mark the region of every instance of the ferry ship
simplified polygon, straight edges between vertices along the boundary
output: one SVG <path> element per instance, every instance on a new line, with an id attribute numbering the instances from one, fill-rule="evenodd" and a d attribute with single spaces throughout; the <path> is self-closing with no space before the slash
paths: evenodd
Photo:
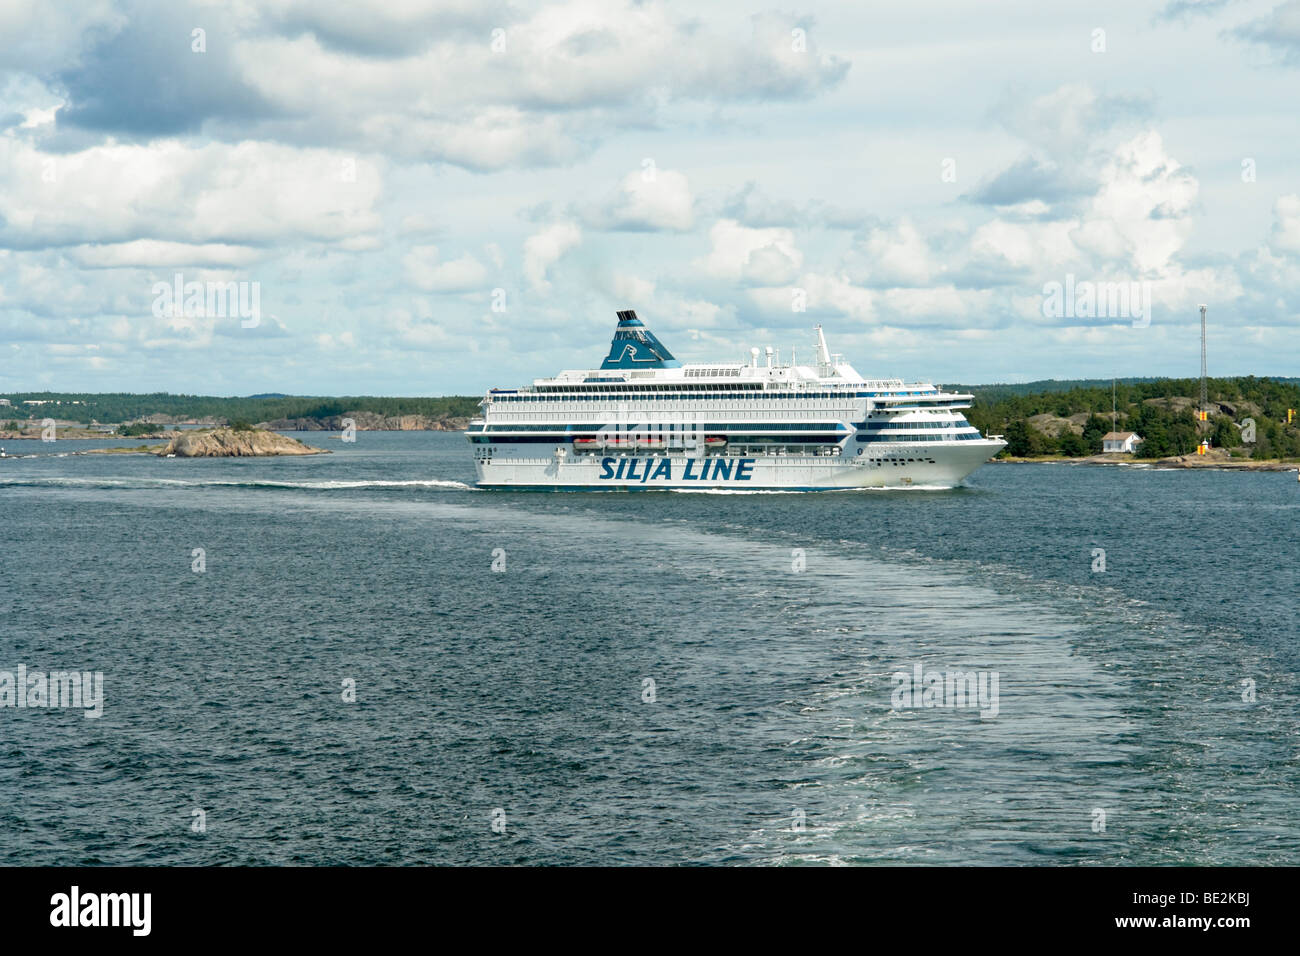
<path id="1" fill-rule="evenodd" d="M 951 488 L 1006 446 L 1001 436 L 980 434 L 963 416 L 974 396 L 944 391 L 935 385 L 863 378 L 839 355 L 830 354 L 821 327 L 817 326 L 813 365 L 782 364 L 770 346 L 761 365 L 759 348 L 751 348 L 749 362 L 681 364 L 631 310 L 620 311 L 609 353 L 598 369 L 569 370 L 526 387 L 490 389 L 480 404 L 484 416 L 471 422 L 466 434 L 474 452 L 478 487 L 562 490 L 744 490 L 823 491 L 880 488 Z"/>

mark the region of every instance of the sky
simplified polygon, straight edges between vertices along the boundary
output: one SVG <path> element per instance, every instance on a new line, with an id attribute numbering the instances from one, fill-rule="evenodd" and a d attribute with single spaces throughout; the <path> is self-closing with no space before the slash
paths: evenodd
<path id="1" fill-rule="evenodd" d="M 621 309 L 633 309 L 681 361 L 743 361 L 755 345 L 811 358 L 814 326 L 865 376 L 959 383 L 1199 374 L 1199 303 L 1208 304 L 1210 374 L 1300 375 L 1300 0 L 810 3 L 783 6 L 582 0 L 537 4 L 484 0 L 140 2 L 0 0 L 0 390 L 415 395 L 470 394 L 600 363 Z M 189 283 L 242 292 L 245 311 L 234 315 L 184 291 Z"/>

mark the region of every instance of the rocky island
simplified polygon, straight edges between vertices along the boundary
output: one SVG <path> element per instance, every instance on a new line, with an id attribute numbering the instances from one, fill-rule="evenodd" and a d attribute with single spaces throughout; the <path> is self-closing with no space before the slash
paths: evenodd
<path id="1" fill-rule="evenodd" d="M 210 431 L 204 430 L 188 431 L 178 436 L 155 452 L 160 457 L 194 458 L 199 457 L 259 457 L 268 456 L 329 454 L 326 450 L 311 447 L 293 438 L 268 431 L 257 429 L 218 428 Z"/>

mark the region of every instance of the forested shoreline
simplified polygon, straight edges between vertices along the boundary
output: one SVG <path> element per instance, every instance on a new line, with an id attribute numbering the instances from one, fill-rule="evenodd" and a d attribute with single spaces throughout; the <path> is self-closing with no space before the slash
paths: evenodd
<path id="1" fill-rule="evenodd" d="M 1257 459 L 1300 458 L 1300 420 L 1288 423 L 1288 409 L 1300 410 L 1300 380 L 1247 376 L 1208 380 L 1209 417 L 1198 421 L 1199 379 L 1129 379 L 1111 384 L 1096 381 L 947 386 L 947 391 L 969 390 L 976 398 L 966 417 L 983 433 L 1004 435 L 1009 444 L 1004 454 L 1013 457 L 1084 457 L 1102 452 L 1102 435 L 1112 430 L 1136 432 L 1143 440 L 1140 456 L 1150 458 L 1192 454 L 1202 439 L 1237 456 Z M 343 416 L 361 414 L 365 420 L 358 427 L 458 427 L 478 413 L 479 396 L 410 397 L 253 395 L 244 398 L 171 394 L 26 392 L 0 395 L 12 404 L 0 408 L 0 428 L 17 431 L 45 417 L 85 424 L 116 425 L 145 432 L 144 423 L 198 422 L 211 424 L 272 423 L 272 427 L 337 428 Z"/>

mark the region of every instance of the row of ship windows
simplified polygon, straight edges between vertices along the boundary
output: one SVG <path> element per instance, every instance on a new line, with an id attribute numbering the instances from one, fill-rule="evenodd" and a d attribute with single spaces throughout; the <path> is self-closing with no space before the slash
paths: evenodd
<path id="1" fill-rule="evenodd" d="M 732 429 L 743 428 L 747 430 L 770 431 L 848 431 L 844 425 L 837 423 L 801 423 L 797 422 L 775 423 L 750 423 L 713 423 L 697 424 L 685 423 L 674 428 L 679 431 L 689 427 L 708 432 L 725 432 Z M 600 427 L 590 424 L 571 424 L 563 425 L 487 425 L 484 430 L 488 432 L 530 432 L 563 433 L 572 432 L 593 433 Z M 643 431 L 653 428 L 660 430 L 667 430 L 666 426 L 659 425 L 647 426 L 640 423 L 632 423 L 624 429 L 630 431 Z"/>
<path id="2" fill-rule="evenodd" d="M 674 392 L 706 390 L 723 391 L 760 391 L 764 388 L 762 382 L 684 383 L 674 383 L 654 384 L 639 382 L 628 383 L 620 379 L 600 379 L 592 381 L 612 383 L 594 385 L 589 383 L 581 385 L 565 386 L 542 386 L 540 392 L 520 393 L 549 395 L 566 394 L 588 395 L 592 394 L 627 393 L 633 391 L 661 391 Z"/>
<path id="3" fill-rule="evenodd" d="M 732 445 L 740 443 L 759 444 L 786 443 L 792 440 L 807 444 L 838 444 L 843 436 L 813 433 L 795 436 L 770 436 L 743 434 L 730 434 L 726 437 Z M 485 436 L 474 434 L 469 439 L 472 444 L 565 444 L 582 435 L 527 436 Z"/>
<path id="4" fill-rule="evenodd" d="M 876 466 L 881 466 L 885 464 L 900 466 L 906 463 L 936 463 L 934 458 L 878 458 L 874 459 L 870 462 Z M 863 449 L 859 449 L 858 454 L 862 454 Z"/>
<path id="5" fill-rule="evenodd" d="M 492 402 L 552 402 L 600 399 L 693 401 L 732 398 L 776 400 L 823 400 L 884 397 L 893 398 L 934 395 L 934 392 L 818 392 L 812 391 L 790 392 L 760 392 L 756 386 L 751 389 L 751 394 L 737 395 L 720 392 L 716 394 L 693 391 L 676 391 L 674 385 L 651 391 L 633 391 L 616 388 L 604 388 L 572 392 L 550 391 L 539 393 L 511 394 L 489 393 Z M 680 386 L 696 389 L 700 386 Z"/>
<path id="6" fill-rule="evenodd" d="M 742 428 L 748 431 L 827 431 L 844 432 L 848 429 L 840 423 L 814 423 L 787 422 L 783 423 L 707 423 L 693 425 L 696 430 L 725 433 Z M 859 434 L 873 435 L 888 431 L 900 431 L 973 429 L 963 418 L 943 421 L 911 422 L 880 422 L 870 421 L 856 426 Z M 492 433 L 594 433 L 598 428 L 590 424 L 578 424 L 558 425 L 542 424 L 532 425 L 486 425 L 482 431 Z M 644 431 L 650 429 L 638 423 L 625 429 L 631 431 Z M 663 426 L 649 426 L 657 430 L 668 430 Z M 915 436 L 923 441 L 928 436 Z M 675 429 L 683 430 L 685 425 Z"/>
<path id="7" fill-rule="evenodd" d="M 857 426 L 860 430 L 864 428 L 869 431 L 888 430 L 944 429 L 950 429 L 958 427 L 966 427 L 968 423 L 963 416 L 951 419 L 935 421 L 879 422 L 870 420 L 863 425 Z"/>
<path id="8" fill-rule="evenodd" d="M 728 434 L 727 439 L 730 444 L 760 444 L 787 443 L 793 440 L 807 444 L 838 444 L 841 439 L 840 435 L 811 433 L 794 436 L 777 436 L 742 434 Z M 974 440 L 981 440 L 981 435 L 976 431 L 946 435 L 873 435 L 859 434 L 855 440 L 859 443 L 905 443 Z M 469 438 L 472 444 L 551 444 L 571 442 L 576 436 L 495 436 L 473 435 Z"/>
<path id="9" fill-rule="evenodd" d="M 934 435 L 887 434 L 860 433 L 855 440 L 860 443 L 875 442 L 886 442 L 890 443 L 903 442 L 928 442 L 958 440 L 978 440 L 982 438 L 979 432 L 973 429 L 969 432 L 959 432 L 949 435 Z"/>
<path id="10" fill-rule="evenodd" d="M 856 397 L 851 393 L 771 393 L 740 395 L 697 393 L 657 392 L 620 392 L 616 393 L 582 394 L 498 395 L 493 397 L 493 402 L 565 402 L 614 399 L 628 401 L 695 401 L 729 399 L 762 400 L 787 400 L 796 398 L 810 400 L 849 399 Z"/>

